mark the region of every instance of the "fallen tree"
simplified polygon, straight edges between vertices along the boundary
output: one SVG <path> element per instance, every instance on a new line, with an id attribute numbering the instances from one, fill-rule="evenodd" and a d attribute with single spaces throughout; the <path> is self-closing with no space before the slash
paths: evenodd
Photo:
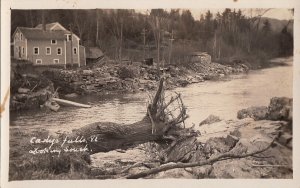
<path id="1" fill-rule="evenodd" d="M 272 136 L 271 141 L 264 142 L 263 146 L 258 148 L 254 151 L 248 151 L 248 147 L 244 145 L 240 149 L 241 144 L 238 139 L 231 137 L 223 138 L 217 141 L 218 142 L 223 139 L 228 150 L 224 148 L 216 153 L 213 151 L 206 151 L 209 146 L 206 147 L 196 139 L 200 136 L 200 132 L 195 131 L 193 127 L 186 128 L 184 122 L 188 117 L 187 113 L 180 94 L 175 93 L 176 96 L 166 97 L 164 91 L 164 80 L 161 79 L 156 93 L 152 98 L 150 95 L 150 101 L 147 107 L 147 113 L 143 119 L 135 123 L 126 125 L 107 122 L 99 122 L 87 125 L 73 132 L 73 136 L 86 138 L 89 150 L 89 154 L 94 154 L 100 152 L 106 152 L 117 149 L 126 149 L 137 145 L 138 144 L 154 141 L 158 143 L 155 149 L 158 160 L 160 165 L 141 172 L 128 174 L 129 169 L 143 165 L 143 163 L 137 163 L 127 168 L 115 176 L 131 179 L 142 178 L 150 175 L 177 168 L 183 168 L 210 165 L 216 162 L 231 159 L 236 159 L 249 157 L 265 151 L 271 147 L 278 135 Z"/>
<path id="2" fill-rule="evenodd" d="M 87 125 L 74 131 L 73 136 L 78 136 L 86 138 L 88 143 L 89 153 L 91 154 L 99 152 L 105 152 L 117 149 L 125 149 L 131 146 L 151 141 L 168 140 L 173 141 L 181 137 L 192 136 L 195 132 L 191 131 L 191 129 L 185 129 L 180 126 L 188 116 L 186 113 L 186 109 L 182 101 L 180 94 L 176 93 L 176 96 L 172 96 L 167 103 L 165 100 L 163 84 L 164 86 L 164 79 L 161 79 L 157 91 L 147 108 L 147 113 L 142 120 L 132 124 L 127 124 L 127 125 L 108 122 L 98 122 Z M 178 106 L 172 110 L 168 108 L 176 101 Z M 98 142 L 93 142 L 94 139 L 97 138 Z"/>

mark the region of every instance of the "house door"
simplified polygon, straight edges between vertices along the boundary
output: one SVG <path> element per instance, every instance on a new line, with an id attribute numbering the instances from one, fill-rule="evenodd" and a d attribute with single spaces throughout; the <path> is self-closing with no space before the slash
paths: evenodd
<path id="1" fill-rule="evenodd" d="M 19 58 L 21 58 L 21 47 L 19 45 L 18 54 L 19 54 Z"/>

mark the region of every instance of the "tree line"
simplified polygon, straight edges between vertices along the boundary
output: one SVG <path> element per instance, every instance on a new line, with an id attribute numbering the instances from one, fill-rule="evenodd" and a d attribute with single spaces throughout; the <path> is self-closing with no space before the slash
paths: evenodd
<path id="1" fill-rule="evenodd" d="M 204 51 L 209 53 L 214 60 L 218 60 L 230 57 L 239 57 L 250 56 L 254 54 L 266 58 L 280 56 L 292 55 L 293 51 L 293 35 L 289 29 L 289 25 L 293 24 L 291 19 L 284 25 L 280 31 L 276 31 L 272 30 L 272 26 L 268 19 L 263 19 L 263 15 L 270 9 L 253 9 L 257 16 L 251 17 L 246 15 L 240 10 L 234 10 L 226 8 L 223 12 L 219 12 L 214 15 L 208 10 L 205 14 L 201 14 L 200 19 L 195 19 L 192 15 L 191 11 L 187 9 L 172 9 L 168 11 L 161 9 L 153 9 L 142 12 L 131 9 L 95 9 L 83 10 L 79 9 L 57 10 L 12 10 L 11 24 L 12 34 L 17 26 L 34 27 L 43 22 L 58 22 L 76 34 L 81 38 L 81 44 L 85 46 L 97 46 L 104 51 L 107 56 L 114 59 L 122 59 L 126 58 L 134 60 L 139 60 L 149 57 L 157 57 L 157 61 L 176 62 L 184 62 L 189 53 L 197 51 Z"/>

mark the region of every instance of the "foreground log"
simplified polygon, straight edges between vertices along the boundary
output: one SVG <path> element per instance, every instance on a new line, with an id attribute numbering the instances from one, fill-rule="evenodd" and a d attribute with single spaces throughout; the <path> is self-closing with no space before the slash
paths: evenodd
<path id="1" fill-rule="evenodd" d="M 143 171 L 143 172 L 127 176 L 127 179 L 136 179 L 145 177 L 149 175 L 158 173 L 164 171 L 177 168 L 183 168 L 194 167 L 199 166 L 210 165 L 218 161 L 232 159 L 244 158 L 252 156 L 263 152 L 267 150 L 271 147 L 275 140 L 274 138 L 273 141 L 267 146 L 259 150 L 248 153 L 242 154 L 237 154 L 230 152 L 224 153 L 217 156 L 211 158 L 207 160 L 197 162 L 189 163 L 175 163 L 163 165 L 159 167 L 150 169 L 151 170 Z"/>
<path id="2" fill-rule="evenodd" d="M 147 108 L 147 114 L 141 121 L 127 125 L 108 122 L 98 122 L 87 125 L 74 131 L 73 136 L 86 138 L 88 143 L 89 153 L 91 154 L 99 152 L 105 152 L 117 149 L 125 149 L 131 146 L 147 142 L 165 139 L 168 140 L 174 140 L 183 135 L 181 131 L 184 130 L 177 125 L 181 124 L 188 117 L 184 106 L 181 99 L 180 94 L 176 94 L 176 96 L 171 98 L 169 102 L 165 102 L 164 89 L 163 87 L 164 83 L 164 79 L 161 79 L 156 93 Z M 174 102 L 178 102 L 177 114 L 167 108 Z M 173 132 L 169 130 L 173 128 Z"/>

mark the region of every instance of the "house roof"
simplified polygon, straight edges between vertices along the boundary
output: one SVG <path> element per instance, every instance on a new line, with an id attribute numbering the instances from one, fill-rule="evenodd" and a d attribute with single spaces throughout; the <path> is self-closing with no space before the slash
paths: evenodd
<path id="1" fill-rule="evenodd" d="M 18 30 L 24 34 L 25 38 L 35 40 L 47 40 L 51 39 L 60 40 L 64 40 L 65 38 L 65 34 L 71 34 L 71 32 L 65 29 L 62 25 L 57 22 L 52 23 L 46 24 L 45 23 L 46 28 L 44 31 L 43 28 L 42 24 L 37 25 L 35 28 L 23 27 L 17 27 L 16 31 Z M 80 39 L 77 35 L 73 33 L 74 37 L 75 36 L 79 41 Z M 54 27 L 56 27 L 57 28 L 55 30 Z M 15 34 L 14 32 L 13 37 Z M 57 29 L 58 26 L 59 29 Z"/>
<path id="2" fill-rule="evenodd" d="M 65 34 L 69 34 L 72 32 L 65 30 L 66 31 L 62 30 L 45 30 L 34 28 L 19 27 L 16 29 L 19 29 L 27 39 L 41 39 L 39 40 L 48 39 L 54 39 L 61 40 L 65 39 Z"/>
<path id="3" fill-rule="evenodd" d="M 96 59 L 104 55 L 104 53 L 97 47 L 90 47 L 86 48 L 86 58 L 95 59 Z"/>
<path id="4" fill-rule="evenodd" d="M 61 28 L 61 30 L 66 30 L 62 25 L 57 22 L 55 22 L 53 23 L 45 24 L 46 31 L 47 30 L 51 30 L 55 27 L 53 26 L 57 26 Z M 43 24 L 38 24 L 35 28 L 39 29 L 43 29 Z"/>

